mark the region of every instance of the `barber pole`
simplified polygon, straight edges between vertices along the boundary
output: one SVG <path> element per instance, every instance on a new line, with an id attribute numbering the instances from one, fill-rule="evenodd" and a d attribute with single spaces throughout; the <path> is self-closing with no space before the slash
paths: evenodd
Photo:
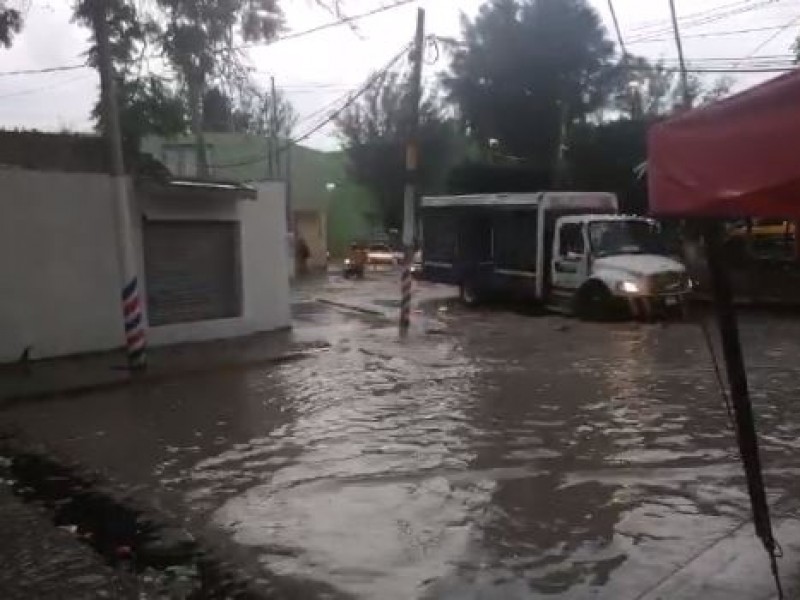
<path id="1" fill-rule="evenodd" d="M 122 289 L 122 297 L 124 324 L 128 362 L 132 368 L 143 368 L 146 364 L 146 335 L 140 297 L 138 290 L 138 282 L 136 276 Z"/>
<path id="2" fill-rule="evenodd" d="M 412 278 L 410 264 L 406 259 L 404 265 L 401 280 L 401 295 L 400 318 L 400 325 L 401 331 L 407 331 L 410 325 L 411 300 L 412 288 Z"/>
<path id="3" fill-rule="evenodd" d="M 122 311 L 128 363 L 128 367 L 133 371 L 142 371 L 146 366 L 146 334 L 139 291 L 133 239 L 132 213 L 124 164 L 116 85 L 109 38 L 108 13 L 108 1 L 96 2 L 93 23 L 98 52 L 98 64 L 100 71 L 102 107 L 106 118 L 105 134 L 109 147 L 109 172 L 111 184 L 110 195 L 114 199 L 115 211 L 115 231 L 117 243 L 117 258 L 122 287 Z"/>

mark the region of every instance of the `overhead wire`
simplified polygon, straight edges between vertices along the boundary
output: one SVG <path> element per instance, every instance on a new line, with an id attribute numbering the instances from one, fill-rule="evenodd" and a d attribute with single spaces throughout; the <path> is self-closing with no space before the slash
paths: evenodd
<path id="1" fill-rule="evenodd" d="M 295 39 L 335 27 L 351 24 L 360 20 L 414 3 L 421 1 L 419 0 L 397 0 L 396 2 L 367 11 L 356 15 L 343 17 L 334 21 L 322 24 L 303 31 L 288 34 L 280 37 L 275 40 L 262 43 L 256 43 L 237 46 L 236 49 L 239 50 L 272 45 L 279 42 Z"/>
<path id="2" fill-rule="evenodd" d="M 419 2 L 421 0 L 397 0 L 396 2 L 358 14 L 344 17 L 304 30 L 284 35 L 263 43 L 244 44 L 233 46 L 232 50 L 243 50 L 252 48 L 269 46 L 286 41 L 299 38 L 325 30 L 344 25 L 348 25 L 363 19 L 408 5 Z M 43 74 L 55 72 L 67 71 L 91 67 L 83 63 L 70 64 L 36 69 L 23 69 L 7 71 L 0 71 L 0 77 L 10 76 Z M 149 58 L 157 58 L 161 55 L 154 55 Z"/>
<path id="3" fill-rule="evenodd" d="M 778 6 L 782 0 L 762 0 L 758 2 L 739 2 L 683 16 L 677 20 L 681 29 L 688 29 L 724 20 L 770 6 Z M 672 32 L 672 26 L 669 19 L 658 22 L 657 25 L 631 28 L 632 38 L 637 39 L 645 38 L 655 35 L 661 35 Z"/>
<path id="4" fill-rule="evenodd" d="M 32 88 L 1 94 L 0 95 L 0 100 L 33 94 L 52 89 L 78 81 L 87 79 L 91 77 L 91 74 L 82 74 L 77 76 L 49 83 L 49 84 Z"/>
<path id="5" fill-rule="evenodd" d="M 735 35 L 754 33 L 768 31 L 773 31 L 777 29 L 781 29 L 785 26 L 783 24 L 779 25 L 775 25 L 733 30 L 713 31 L 682 35 L 683 39 L 692 38 L 701 38 L 724 37 Z M 654 38 L 628 40 L 626 45 L 635 45 L 653 43 L 657 43 L 669 40 L 669 36 L 665 36 L 659 37 L 652 37 Z"/>
<path id="6" fill-rule="evenodd" d="M 364 83 L 357 89 L 351 91 L 333 103 L 329 104 L 325 110 L 314 112 L 320 113 L 328 111 L 324 117 L 303 133 L 289 140 L 278 151 L 283 152 L 292 146 L 307 139 L 333 121 L 362 96 L 407 54 L 412 44 L 410 43 L 405 45 L 392 59 L 377 71 L 370 75 Z M 262 155 L 230 163 L 209 165 L 213 168 L 230 168 L 250 165 L 260 162 L 266 158 Z M 300 122 L 313 120 L 319 115 L 309 115 Z"/>
<path id="7" fill-rule="evenodd" d="M 769 36 L 754 48 L 750 52 L 744 59 L 748 59 L 753 57 L 761 50 L 774 40 L 780 35 L 794 25 L 800 20 L 800 16 L 795 16 L 787 22 L 778 30 Z M 738 66 L 738 62 L 736 66 Z"/>
<path id="8" fill-rule="evenodd" d="M 617 38 L 623 58 L 623 60 L 627 60 L 628 54 L 623 36 L 621 30 L 616 11 L 612 0 L 608 0 L 608 5 L 611 16 L 616 33 Z"/>

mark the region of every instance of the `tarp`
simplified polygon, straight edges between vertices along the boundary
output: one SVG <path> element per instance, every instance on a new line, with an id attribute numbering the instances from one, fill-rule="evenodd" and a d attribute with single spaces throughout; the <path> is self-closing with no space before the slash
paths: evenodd
<path id="1" fill-rule="evenodd" d="M 680 217 L 777 217 L 800 218 L 800 71 L 793 71 L 710 105 L 689 111 L 651 127 L 648 138 L 648 167 L 650 209 L 655 216 Z"/>

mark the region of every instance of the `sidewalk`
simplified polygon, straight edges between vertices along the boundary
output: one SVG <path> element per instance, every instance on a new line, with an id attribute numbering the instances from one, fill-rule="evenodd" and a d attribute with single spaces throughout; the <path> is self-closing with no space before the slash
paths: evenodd
<path id="1" fill-rule="evenodd" d="M 176 378 L 229 370 L 241 369 L 264 364 L 275 364 L 302 358 L 325 349 L 324 343 L 298 343 L 293 338 L 290 330 L 252 335 L 248 337 L 168 346 L 148 349 L 148 369 L 142 373 L 131 373 L 126 367 L 125 353 L 120 351 L 34 361 L 26 365 L 18 364 L 0 365 L 0 406 L 16 400 L 76 395 L 132 384 L 144 384 Z"/>
<path id="2" fill-rule="evenodd" d="M 138 581 L 131 575 L 113 569 L 104 563 L 92 549 L 76 540 L 73 535 L 56 527 L 44 516 L 12 495 L 6 484 L 0 484 L 0 535 L 3 541 L 0 545 L 0 596 L 7 600 L 49 599 L 62 598 L 76 599 L 103 598 L 126 598 L 135 599 L 152 597 L 141 590 Z"/>

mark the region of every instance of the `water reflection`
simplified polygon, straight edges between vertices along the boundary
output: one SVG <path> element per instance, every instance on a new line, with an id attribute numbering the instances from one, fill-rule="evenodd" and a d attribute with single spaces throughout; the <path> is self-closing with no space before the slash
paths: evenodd
<path id="1" fill-rule="evenodd" d="M 412 598 L 431 581 L 444 577 L 466 546 L 471 534 L 469 515 L 473 507 L 485 504 L 490 494 L 484 481 L 467 481 L 458 476 L 474 459 L 469 442 L 471 425 L 464 415 L 473 398 L 471 386 L 474 367 L 445 342 L 432 345 L 421 340 L 399 343 L 393 330 L 383 330 L 353 348 L 340 348 L 329 357 L 331 364 L 316 364 L 313 371 L 300 364 L 286 366 L 281 372 L 284 387 L 297 411 L 296 421 L 282 435 L 298 452 L 290 462 L 274 470 L 270 480 L 225 503 L 214 516 L 217 523 L 231 531 L 238 543 L 257 548 L 265 564 L 278 573 L 316 578 L 363 597 Z M 215 467 L 207 462 L 197 468 L 205 472 Z"/>

